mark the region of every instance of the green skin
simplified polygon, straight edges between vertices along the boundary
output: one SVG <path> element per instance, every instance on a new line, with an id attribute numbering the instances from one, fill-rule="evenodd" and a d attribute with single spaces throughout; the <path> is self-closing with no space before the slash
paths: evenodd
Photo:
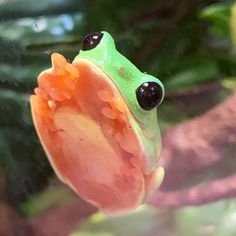
<path id="1" fill-rule="evenodd" d="M 147 82 L 155 82 L 159 84 L 162 88 L 164 93 L 164 87 L 160 80 L 155 77 L 142 72 L 126 58 L 117 51 L 115 45 L 114 40 L 108 32 L 102 31 L 103 36 L 99 44 L 93 49 L 84 51 L 82 49 L 80 52 L 75 58 L 75 60 L 81 59 L 86 59 L 98 66 L 113 82 L 117 87 L 125 100 L 131 112 L 134 116 L 130 120 L 133 127 L 139 139 L 143 145 L 144 149 L 148 154 L 150 161 L 149 167 L 152 168 L 156 164 L 157 160 L 157 156 L 160 149 L 160 133 L 158 124 L 157 120 L 156 109 L 150 111 L 146 111 L 142 109 L 138 103 L 136 96 L 136 90 L 142 83 Z M 136 119 L 139 121 L 138 123 Z"/>

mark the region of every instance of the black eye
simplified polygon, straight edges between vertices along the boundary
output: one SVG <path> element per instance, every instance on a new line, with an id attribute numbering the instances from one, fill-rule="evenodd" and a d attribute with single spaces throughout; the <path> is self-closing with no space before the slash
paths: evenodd
<path id="1" fill-rule="evenodd" d="M 103 36 L 103 33 L 99 32 L 94 32 L 89 34 L 84 38 L 83 43 L 82 50 L 84 51 L 89 50 L 94 48 L 98 45 L 101 40 Z"/>
<path id="2" fill-rule="evenodd" d="M 145 82 L 137 88 L 136 92 L 136 96 L 139 104 L 144 110 L 151 110 L 159 105 L 162 100 L 163 96 L 163 90 L 161 86 L 158 83 L 154 82 Z"/>

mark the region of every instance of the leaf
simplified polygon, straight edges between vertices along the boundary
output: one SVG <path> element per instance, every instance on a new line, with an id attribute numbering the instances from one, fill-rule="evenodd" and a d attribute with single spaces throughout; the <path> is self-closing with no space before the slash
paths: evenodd
<path id="1" fill-rule="evenodd" d="M 234 48 L 236 49 L 236 3 L 232 5 L 231 10 L 230 27 L 231 25 L 231 37 Z"/>
<path id="2" fill-rule="evenodd" d="M 41 213 L 45 210 L 51 207 L 55 207 L 63 203 L 64 202 L 68 202 L 74 198 L 71 194 L 71 193 L 67 187 L 63 186 L 56 186 L 55 188 L 47 189 L 41 193 L 31 196 L 28 200 L 21 204 L 20 208 L 24 214 L 25 214 L 30 217 Z"/>
<path id="3" fill-rule="evenodd" d="M 230 78 L 226 78 L 222 81 L 222 85 L 226 88 L 234 91 L 236 90 L 236 77 L 228 77 Z"/>
<path id="4" fill-rule="evenodd" d="M 168 220 L 168 214 L 162 213 L 164 214 L 159 213 L 154 209 L 144 205 L 142 205 L 133 212 L 123 216 L 118 216 L 109 218 L 100 212 L 93 215 L 86 221 L 81 226 L 77 231 L 73 232 L 70 236 L 129 236 L 133 235 L 138 236 L 155 236 L 157 235 L 168 236 L 172 228 L 171 224 Z M 168 225 L 168 227 L 165 226 Z"/>
<path id="5" fill-rule="evenodd" d="M 212 19 L 210 20 L 217 19 L 228 20 L 230 16 L 230 4 L 222 3 L 214 3 L 216 4 L 212 4 L 203 9 L 200 13 L 200 17 L 203 19 Z"/>
<path id="6" fill-rule="evenodd" d="M 165 86 L 168 91 L 171 91 L 185 88 L 190 87 L 197 84 L 206 83 L 210 81 L 218 79 L 219 75 L 219 72 L 216 63 L 208 61 L 208 63 L 206 60 L 206 63 L 202 63 L 201 65 L 197 65 L 180 72 L 172 76 L 165 82 Z"/>
<path id="7" fill-rule="evenodd" d="M 40 66 L 36 66 L 30 65 L 32 66 L 24 65 L 15 65 L 13 68 L 13 65 L 5 64 L 0 64 L 0 85 L 2 85 L 5 87 L 7 87 L 12 90 L 14 89 L 20 91 L 18 90 L 28 91 L 32 92 L 36 85 L 37 81 L 37 75 L 43 70 L 47 68 Z M 10 96 L 12 98 L 14 97 L 13 93 L 9 89 L 8 93 L 3 91 L 6 96 Z M 17 96 L 17 94 L 14 95 Z M 14 69 L 14 74 L 13 72 Z"/>
<path id="8" fill-rule="evenodd" d="M 236 219 L 235 215 L 236 207 L 236 200 L 223 200 L 215 203 L 205 205 L 197 207 L 187 207 L 177 210 L 175 215 L 177 232 L 177 236 L 210 236 L 232 236 L 236 235 Z"/>
<path id="9" fill-rule="evenodd" d="M 230 4 L 224 3 L 215 3 L 217 4 L 213 4 L 205 8 L 200 12 L 199 17 L 202 19 L 210 21 L 212 24 L 210 30 L 213 35 L 229 38 L 230 34 L 229 24 L 230 16 Z"/>
<path id="10" fill-rule="evenodd" d="M 17 123 L 18 127 L 20 125 L 32 124 L 31 119 L 30 120 L 26 117 L 29 115 L 29 107 L 27 106 L 29 95 L 27 94 L 17 93 L 11 90 L 4 89 L 0 89 L 0 105 L 1 103 L 0 109 L 0 113 L 5 115 L 1 116 L 0 117 L 0 126 L 8 126 L 6 125 L 15 126 Z"/>
<path id="11" fill-rule="evenodd" d="M 1 165 L 5 167 L 7 167 L 5 166 L 10 163 L 7 162 L 10 160 L 12 160 L 11 155 L 11 151 L 6 138 L 4 134 L 4 132 L 0 132 L 0 167 Z"/>

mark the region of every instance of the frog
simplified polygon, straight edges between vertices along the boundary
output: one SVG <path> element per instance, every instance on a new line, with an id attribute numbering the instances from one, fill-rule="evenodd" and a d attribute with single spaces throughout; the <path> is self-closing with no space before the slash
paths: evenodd
<path id="1" fill-rule="evenodd" d="M 63 56 L 56 52 L 52 53 L 51 58 L 52 67 L 40 73 L 37 80 L 38 84 L 30 98 L 31 111 L 34 125 L 41 144 L 51 165 L 59 179 L 73 190 L 83 199 L 108 215 L 124 214 L 133 210 L 148 200 L 154 191 L 158 189 L 164 179 L 164 168 L 158 164 L 161 145 L 161 138 L 157 115 L 157 108 L 161 103 L 164 97 L 164 86 L 159 79 L 145 72 L 141 72 L 135 65 L 118 51 L 111 35 L 105 31 L 91 33 L 84 37 L 80 51 L 71 63 Z"/>

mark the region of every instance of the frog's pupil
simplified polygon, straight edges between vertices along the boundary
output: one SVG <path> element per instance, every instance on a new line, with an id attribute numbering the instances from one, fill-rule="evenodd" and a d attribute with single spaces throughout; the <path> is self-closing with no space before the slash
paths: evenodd
<path id="1" fill-rule="evenodd" d="M 84 38 L 83 43 L 82 50 L 84 51 L 89 50 L 94 48 L 98 45 L 101 40 L 103 36 L 103 33 L 99 32 L 94 32 L 89 34 Z"/>
<path id="2" fill-rule="evenodd" d="M 137 88 L 136 92 L 136 96 L 139 104 L 144 110 L 151 110 L 159 105 L 161 101 L 163 96 L 163 92 L 162 88 L 158 83 L 154 82 L 145 82 Z"/>

